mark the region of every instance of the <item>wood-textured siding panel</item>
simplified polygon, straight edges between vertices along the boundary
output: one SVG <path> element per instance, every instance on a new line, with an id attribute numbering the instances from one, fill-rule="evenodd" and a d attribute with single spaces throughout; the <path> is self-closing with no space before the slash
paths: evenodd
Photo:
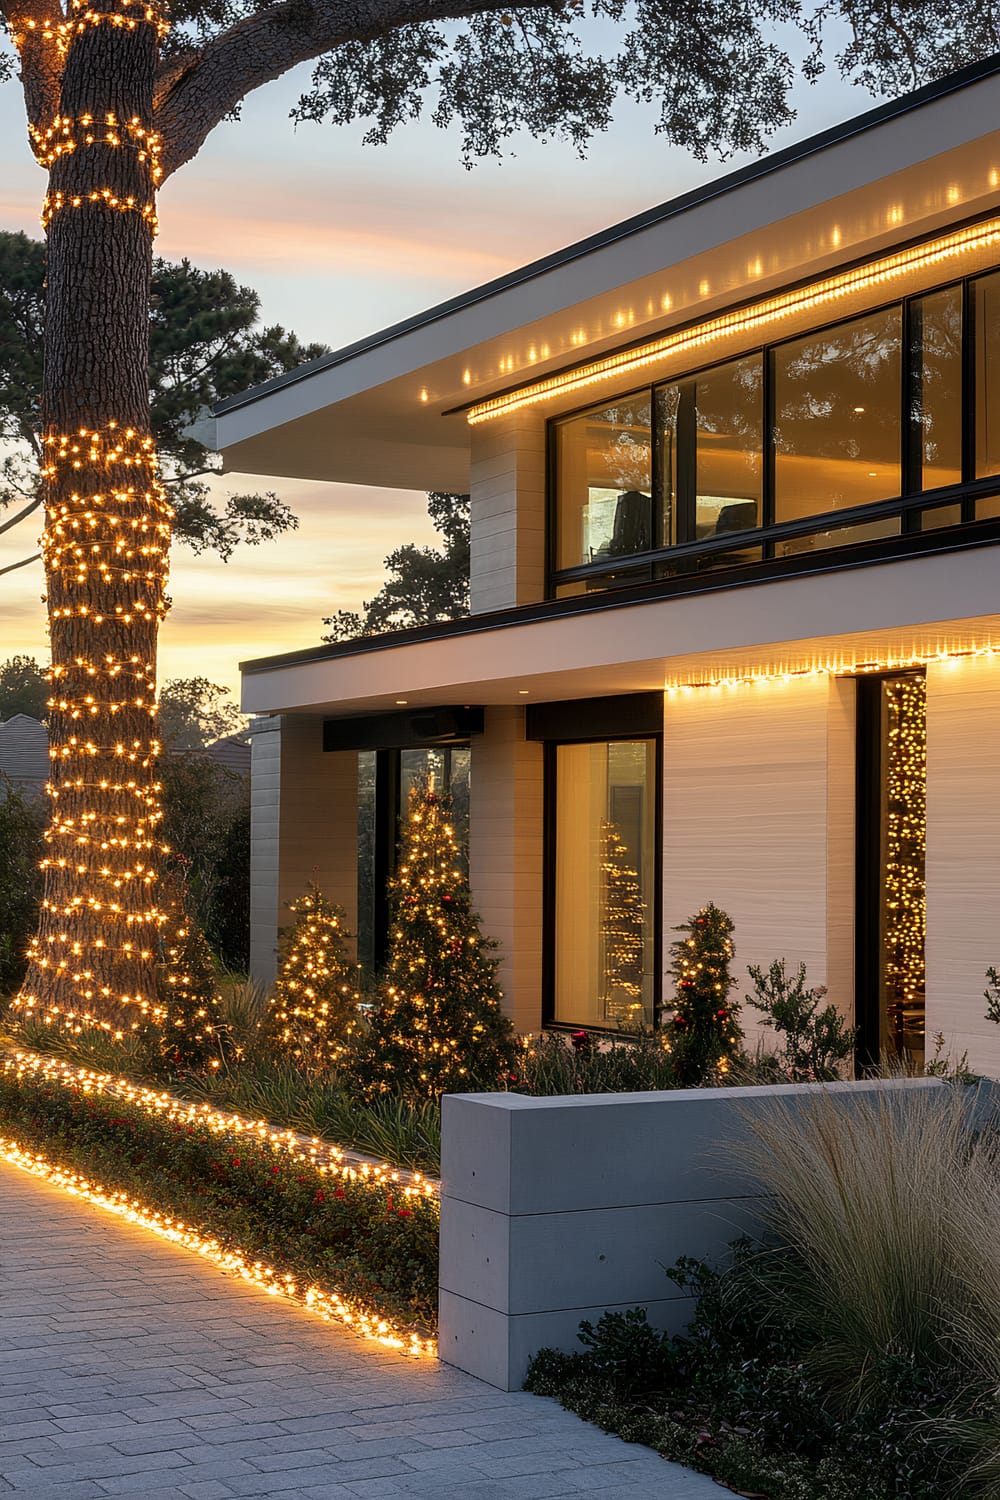
<path id="1" fill-rule="evenodd" d="M 927 1031 L 929 1052 L 936 1033 L 943 1033 L 947 1048 L 957 1055 L 967 1051 L 971 1068 L 992 1077 L 1000 1077 L 1000 1029 L 985 1019 L 985 969 L 1000 962 L 1000 668 L 988 659 L 930 665 L 927 670 Z"/>
<path id="2" fill-rule="evenodd" d="M 844 780 L 854 766 L 842 686 L 829 678 L 754 684 L 731 689 L 698 691 L 667 700 L 664 740 L 664 960 L 668 960 L 671 929 L 712 900 L 734 920 L 736 996 L 748 991 L 746 966 L 784 958 L 791 967 L 804 960 L 812 984 L 828 983 L 849 962 L 844 885 L 847 856 L 844 843 L 849 810 Z M 744 1017 L 748 1034 L 753 1032 L 753 1012 Z M 831 841 L 831 806 L 835 806 L 835 835 Z M 833 760 L 839 769 L 831 782 Z"/>
<path id="3" fill-rule="evenodd" d="M 499 942 L 500 976 L 507 1010 L 519 1031 L 538 1031 L 541 1018 L 543 775 L 542 746 L 524 741 L 524 710 L 519 708 L 488 708 L 484 736 L 474 739 L 472 749 L 472 793 L 470 827 L 470 874 L 473 902 L 480 915 L 483 931 Z"/>

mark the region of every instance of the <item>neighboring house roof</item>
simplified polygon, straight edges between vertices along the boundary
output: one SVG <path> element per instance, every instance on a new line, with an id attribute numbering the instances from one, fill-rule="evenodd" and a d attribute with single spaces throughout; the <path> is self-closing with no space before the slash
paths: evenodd
<path id="1" fill-rule="evenodd" d="M 0 773 L 18 786 L 40 790 L 45 784 L 49 775 L 48 736 L 46 727 L 39 721 L 25 714 L 18 714 L 0 724 Z"/>
<path id="2" fill-rule="evenodd" d="M 994 57 L 772 155 L 303 367 L 220 403 L 216 410 L 216 444 L 232 470 L 415 488 L 467 488 L 470 432 L 460 408 L 525 382 L 709 315 L 748 297 L 764 297 L 774 290 L 994 208 L 1000 161 L 1000 57 Z"/>
<path id="3" fill-rule="evenodd" d="M 208 758 L 227 769 L 240 775 L 249 776 L 251 767 L 251 748 L 247 740 L 239 735 L 231 735 L 221 738 L 207 747 L 205 752 Z"/>

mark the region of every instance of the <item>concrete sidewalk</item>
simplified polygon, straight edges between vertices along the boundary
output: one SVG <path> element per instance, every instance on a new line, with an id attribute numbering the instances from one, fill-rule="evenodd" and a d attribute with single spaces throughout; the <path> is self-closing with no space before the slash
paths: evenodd
<path id="1" fill-rule="evenodd" d="M 280 1496 L 284 1500 L 356 1500 L 360 1497 L 441 1496 L 472 1500 L 537 1500 L 565 1495 L 607 1500 L 711 1500 L 725 1493 L 711 1481 L 589 1426 L 551 1401 L 525 1394 L 502 1394 L 441 1363 L 414 1361 L 380 1350 L 296 1308 L 223 1276 L 210 1265 L 0 1162 L 0 1493 L 82 1500 L 111 1496 L 220 1500 L 232 1496 Z"/>

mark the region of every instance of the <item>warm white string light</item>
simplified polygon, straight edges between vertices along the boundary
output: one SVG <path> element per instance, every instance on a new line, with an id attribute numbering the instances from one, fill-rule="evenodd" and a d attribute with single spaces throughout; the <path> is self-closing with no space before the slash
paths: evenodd
<path id="1" fill-rule="evenodd" d="M 466 416 L 472 426 L 557 396 L 580 391 L 609 380 L 633 374 L 671 355 L 706 347 L 730 335 L 778 323 L 798 313 L 829 306 L 853 294 L 888 284 L 959 256 L 1000 244 L 1000 219 L 994 218 L 820 280 L 798 289 L 754 303 L 748 307 L 714 317 L 690 329 L 664 335 L 637 348 L 619 352 L 473 405 Z"/>

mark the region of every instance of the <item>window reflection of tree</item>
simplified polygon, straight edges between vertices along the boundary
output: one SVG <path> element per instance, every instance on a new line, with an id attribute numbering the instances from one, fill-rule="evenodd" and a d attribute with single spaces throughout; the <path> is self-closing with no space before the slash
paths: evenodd
<path id="1" fill-rule="evenodd" d="M 921 462 L 927 468 L 957 468 L 956 483 L 961 477 L 961 413 L 962 289 L 958 285 L 921 299 L 915 306 L 911 327 L 910 357 L 912 368 L 920 373 L 910 393 L 910 421 L 921 434 Z"/>
<path id="2" fill-rule="evenodd" d="M 896 308 L 829 330 L 775 351 L 777 407 L 774 428 L 775 450 L 779 455 L 856 460 L 863 458 L 899 463 L 900 439 L 901 313 Z"/>
<path id="3" fill-rule="evenodd" d="M 748 469 L 756 476 L 761 470 L 763 370 L 761 358 L 756 356 L 707 371 L 696 383 L 696 422 L 698 438 L 707 437 L 733 440 L 726 446 L 739 453 Z"/>
<path id="4" fill-rule="evenodd" d="M 651 468 L 650 405 L 648 401 L 639 407 L 617 405 L 599 414 L 598 421 L 607 424 L 613 434 L 601 444 L 601 457 L 607 480 L 606 487 L 623 491 L 649 489 Z"/>

